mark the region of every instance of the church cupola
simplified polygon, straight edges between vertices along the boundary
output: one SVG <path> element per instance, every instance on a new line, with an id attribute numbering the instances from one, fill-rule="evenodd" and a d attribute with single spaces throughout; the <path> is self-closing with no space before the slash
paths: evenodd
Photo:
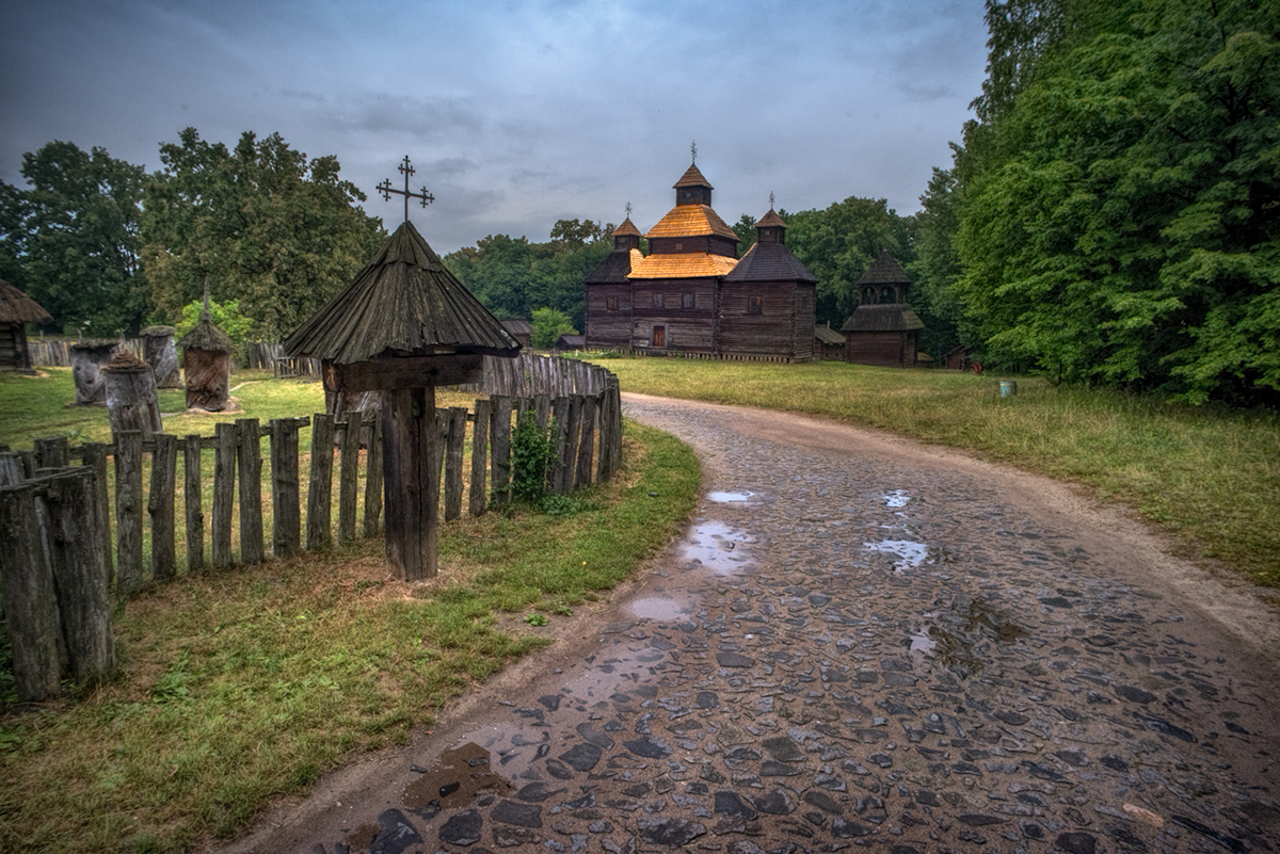
<path id="1" fill-rule="evenodd" d="M 712 192 L 713 188 L 694 163 L 689 168 L 675 185 L 677 206 L 692 205 L 700 205 L 711 206 Z"/>
<path id="2" fill-rule="evenodd" d="M 786 224 L 772 207 L 756 224 L 757 236 L 757 243 L 764 244 L 784 244 Z"/>

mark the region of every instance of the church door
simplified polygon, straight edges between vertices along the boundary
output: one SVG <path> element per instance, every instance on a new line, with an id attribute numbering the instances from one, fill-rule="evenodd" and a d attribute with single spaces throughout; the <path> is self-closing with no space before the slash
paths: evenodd
<path id="1" fill-rule="evenodd" d="M 657 325 L 652 327 L 651 346 L 656 349 L 665 349 L 665 336 L 666 330 L 665 326 Z"/>

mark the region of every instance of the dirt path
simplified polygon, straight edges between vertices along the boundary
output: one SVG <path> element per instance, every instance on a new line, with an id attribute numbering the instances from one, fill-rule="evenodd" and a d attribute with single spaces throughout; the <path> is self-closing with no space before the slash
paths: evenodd
<path id="1" fill-rule="evenodd" d="M 639 851 L 684 848 L 740 854 L 866 846 L 885 851 L 1261 851 L 1280 838 L 1280 743 L 1271 708 L 1280 696 L 1280 621 L 1247 589 L 1231 588 L 1165 553 L 1160 541 L 1128 518 L 1083 499 L 1067 486 L 892 437 L 789 415 L 624 395 L 629 415 L 688 440 L 704 462 L 706 496 L 689 531 L 608 602 L 539 630 L 559 637 L 557 644 L 505 671 L 444 714 L 432 734 L 326 779 L 309 799 L 279 808 L 236 852 Z"/>

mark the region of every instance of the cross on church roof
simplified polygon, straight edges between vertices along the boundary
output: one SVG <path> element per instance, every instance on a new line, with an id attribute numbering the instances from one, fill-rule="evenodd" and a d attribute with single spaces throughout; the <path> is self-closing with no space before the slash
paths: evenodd
<path id="1" fill-rule="evenodd" d="M 390 186 L 390 180 L 386 179 L 375 188 L 383 195 L 384 200 L 389 200 L 392 193 L 404 196 L 404 220 L 408 221 L 408 205 L 410 197 L 421 199 L 421 206 L 424 208 L 434 200 L 434 196 L 426 190 L 425 186 L 421 188 L 421 193 L 414 193 L 409 191 L 409 176 L 415 173 L 407 154 L 398 168 L 404 176 L 404 190 L 394 189 Z"/>

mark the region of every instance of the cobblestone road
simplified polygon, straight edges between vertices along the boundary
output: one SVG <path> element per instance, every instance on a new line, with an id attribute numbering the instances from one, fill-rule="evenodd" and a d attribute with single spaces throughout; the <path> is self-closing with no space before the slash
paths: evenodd
<path id="1" fill-rule="evenodd" d="M 903 446 L 891 453 L 865 447 L 864 434 L 784 416 L 628 396 L 629 415 L 674 433 L 698 449 L 710 489 L 690 530 L 597 627 L 586 653 L 570 660 L 549 655 L 526 666 L 512 692 L 378 767 L 379 786 L 347 794 L 332 787 L 239 850 L 331 852 L 625 852 L 681 849 L 736 854 L 869 848 L 895 854 L 956 851 L 1173 852 L 1274 851 L 1280 838 L 1280 795 L 1275 661 L 1187 600 L 1114 533 L 1080 527 L 1077 517 L 1038 508 L 1033 486 L 1020 492 L 980 464 L 958 467 Z M 1276 617 L 1255 609 L 1246 618 L 1271 632 Z"/>

